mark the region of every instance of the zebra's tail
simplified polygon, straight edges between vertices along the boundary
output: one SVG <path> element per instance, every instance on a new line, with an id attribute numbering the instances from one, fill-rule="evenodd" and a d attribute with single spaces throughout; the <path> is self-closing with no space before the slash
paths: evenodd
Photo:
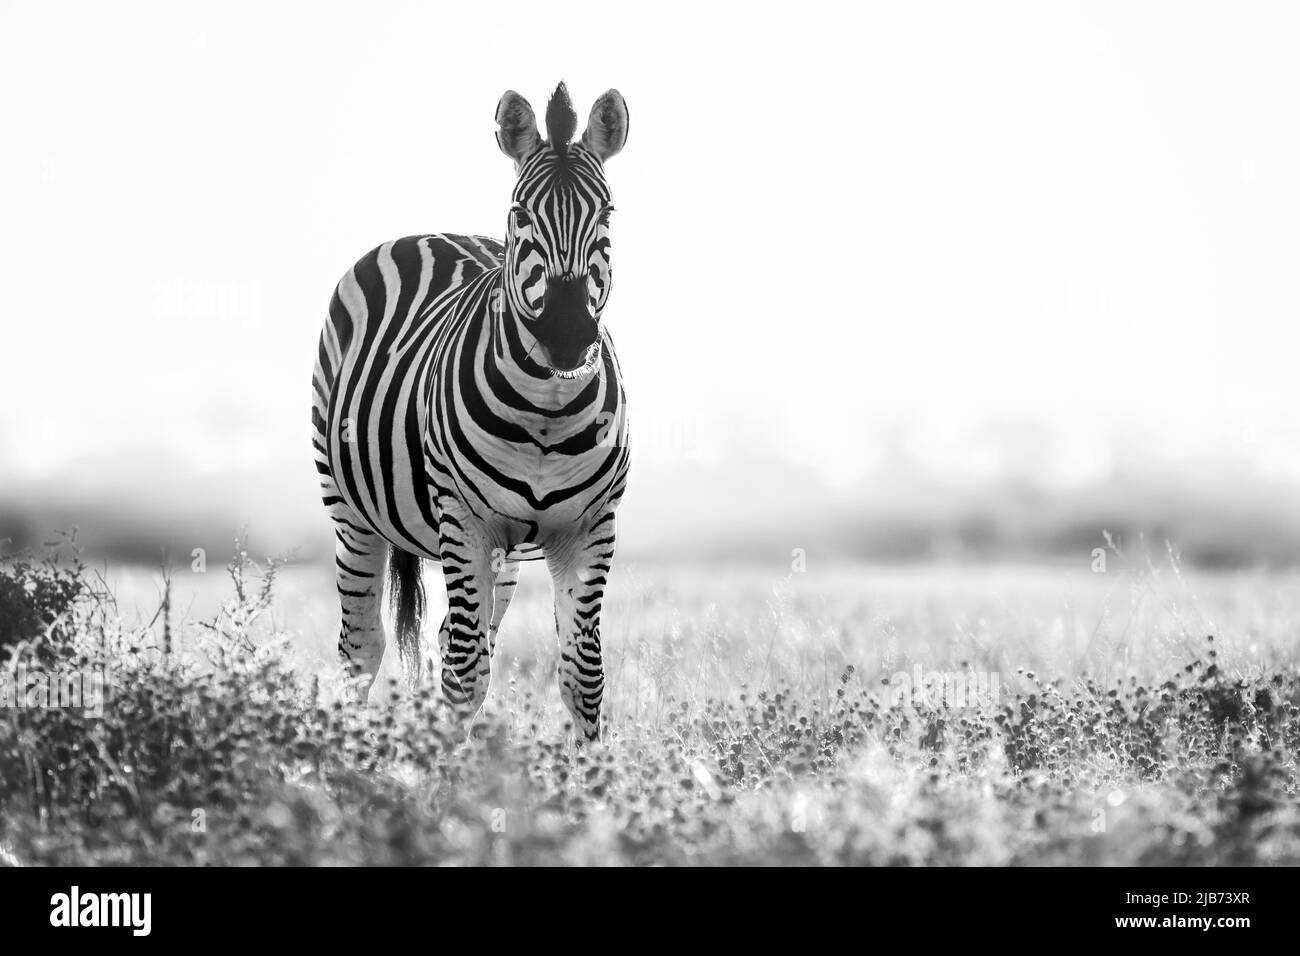
<path id="1" fill-rule="evenodd" d="M 414 689 L 420 683 L 422 665 L 421 628 L 425 607 L 425 598 L 422 576 L 422 560 L 419 556 L 395 547 L 389 547 L 388 584 L 389 600 L 394 619 L 394 627 L 399 654 L 408 684 Z"/>

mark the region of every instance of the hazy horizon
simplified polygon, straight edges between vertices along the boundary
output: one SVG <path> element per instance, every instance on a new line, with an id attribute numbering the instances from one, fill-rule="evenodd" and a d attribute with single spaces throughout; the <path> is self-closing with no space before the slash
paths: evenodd
<path id="1" fill-rule="evenodd" d="M 308 451 L 309 374 L 332 285 L 371 246 L 423 230 L 501 234 L 514 172 L 493 141 L 493 107 L 508 86 L 540 105 L 563 77 L 582 114 L 606 87 L 620 88 L 634 117 L 627 147 L 608 167 L 616 203 L 613 290 L 606 315 L 627 377 L 636 446 L 620 549 L 664 554 L 717 539 L 738 552 L 810 545 L 866 554 L 925 553 L 949 535 L 1049 551 L 1110 520 L 1198 539 L 1198 553 L 1300 560 L 1300 399 L 1289 334 L 1300 300 L 1292 275 L 1300 250 L 1300 130 L 1290 121 L 1300 103 L 1300 10 L 1280 4 L 1232 12 L 1188 4 L 1001 5 L 883 8 L 806 4 L 797 16 L 750 18 L 723 7 L 677 6 L 652 19 L 582 3 L 562 24 L 521 3 L 471 13 L 401 3 L 360 31 L 348 6 L 228 6 L 208 12 L 147 3 L 83 9 L 69 28 L 55 7 L 15 2 L 0 7 L 0 79 L 10 92 L 40 84 L 41 97 L 8 96 L 0 107 L 10 137 L 26 146 L 0 155 L 5 224 L 0 253 L 9 271 L 6 370 L 0 378 L 0 518 L 33 526 L 74 516 L 131 550 L 248 527 L 280 546 L 329 544 Z M 726 76 L 712 66 L 715 36 L 735 44 Z M 471 28 L 481 43 L 453 42 Z"/>

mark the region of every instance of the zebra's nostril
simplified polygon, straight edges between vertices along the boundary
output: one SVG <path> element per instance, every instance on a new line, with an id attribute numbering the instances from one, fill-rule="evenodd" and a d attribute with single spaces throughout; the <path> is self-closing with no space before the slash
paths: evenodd
<path id="1" fill-rule="evenodd" d="M 567 272 L 557 276 L 553 275 L 547 278 L 547 289 L 549 295 L 552 291 L 559 292 L 567 288 L 585 282 L 585 276 L 580 276 L 572 272 Z"/>
<path id="2" fill-rule="evenodd" d="M 543 318 L 548 313 L 561 319 L 575 317 L 580 313 L 589 315 L 589 296 L 585 277 L 571 275 L 563 277 L 547 279 L 542 308 Z"/>

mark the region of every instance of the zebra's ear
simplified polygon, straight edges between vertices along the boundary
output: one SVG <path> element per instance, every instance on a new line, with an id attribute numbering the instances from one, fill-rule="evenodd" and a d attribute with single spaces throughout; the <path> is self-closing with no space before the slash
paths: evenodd
<path id="1" fill-rule="evenodd" d="M 528 101 L 513 90 L 509 90 L 502 97 L 498 105 L 495 118 L 498 125 L 497 142 L 503 153 L 519 164 L 542 143 L 534 113 Z"/>
<path id="2" fill-rule="evenodd" d="M 602 162 L 617 154 L 623 147 L 627 139 L 629 124 L 629 114 L 625 100 L 617 90 L 611 89 L 598 98 L 592 108 L 587 127 L 582 137 L 582 143 L 598 155 Z"/>

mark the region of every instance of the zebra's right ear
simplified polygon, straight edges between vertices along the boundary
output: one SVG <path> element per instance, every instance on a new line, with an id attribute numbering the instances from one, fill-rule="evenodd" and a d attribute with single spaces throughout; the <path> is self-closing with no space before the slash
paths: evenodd
<path id="1" fill-rule="evenodd" d="M 509 90 L 502 97 L 498 105 L 495 118 L 498 125 L 496 136 L 498 144 L 504 154 L 511 158 L 518 165 L 541 144 L 534 113 L 528 101 L 513 90 Z"/>
<path id="2" fill-rule="evenodd" d="M 627 139 L 629 124 L 629 115 L 625 100 L 616 89 L 610 89 L 598 98 L 592 108 L 587 128 L 582 136 L 582 142 L 599 156 L 602 163 L 621 151 Z"/>

